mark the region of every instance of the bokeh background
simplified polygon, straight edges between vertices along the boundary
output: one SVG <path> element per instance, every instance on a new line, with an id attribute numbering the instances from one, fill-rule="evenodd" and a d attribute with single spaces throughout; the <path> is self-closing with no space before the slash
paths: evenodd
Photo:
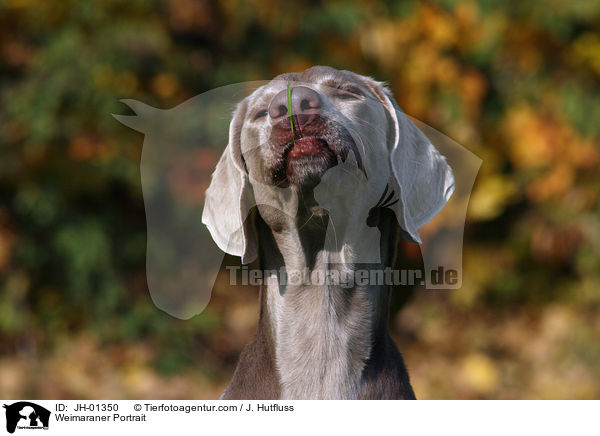
<path id="1" fill-rule="evenodd" d="M 600 398 L 600 149 L 600 0 L 504 1 L 334 1 L 278 2 L 270 0 L 60 1 L 0 0 L 0 398 L 217 398 L 232 373 L 239 352 L 254 332 L 257 315 L 257 290 L 216 285 L 211 302 L 203 314 L 185 322 L 161 312 L 151 302 L 145 280 L 145 219 L 138 170 L 143 136 L 115 122 L 110 113 L 131 113 L 118 99 L 132 98 L 166 109 L 214 87 L 237 82 L 268 79 L 280 73 L 325 64 L 387 80 L 404 111 L 457 141 L 484 159 L 470 203 L 464 251 L 464 287 L 457 291 L 397 290 L 390 325 L 407 362 L 417 397 L 438 399 L 503 398 Z M 402 258 L 407 265 L 419 264 L 419 249 L 403 247 Z M 181 175 L 181 186 L 192 196 L 199 194 Z"/>

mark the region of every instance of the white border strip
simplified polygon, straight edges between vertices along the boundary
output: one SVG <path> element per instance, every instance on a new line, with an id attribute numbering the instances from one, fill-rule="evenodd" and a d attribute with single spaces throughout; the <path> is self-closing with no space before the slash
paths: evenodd
<path id="1" fill-rule="evenodd" d="M 306 434 L 326 435 L 330 434 L 371 435 L 375 433 L 398 434 L 510 435 L 531 435 L 600 434 L 600 425 L 596 416 L 600 406 L 599 401 L 423 401 L 409 402 L 387 401 L 152 401 L 145 400 L 133 401 L 56 401 L 32 400 L 30 401 L 51 411 L 48 429 L 37 432 L 24 427 L 28 420 L 20 420 L 14 435 L 97 435 L 137 433 L 145 435 L 183 434 L 270 435 Z M 6 434 L 6 411 L 0 414 L 1 434 Z M 9 406 L 19 400 L 1 402 Z"/>

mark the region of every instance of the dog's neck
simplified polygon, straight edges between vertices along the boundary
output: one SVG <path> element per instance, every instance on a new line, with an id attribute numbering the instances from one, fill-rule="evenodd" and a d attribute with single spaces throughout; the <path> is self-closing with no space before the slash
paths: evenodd
<path id="1" fill-rule="evenodd" d="M 344 228 L 335 228 L 339 247 L 334 251 L 326 242 L 327 216 L 321 216 L 312 209 L 293 217 L 280 220 L 277 226 L 267 226 L 261 219 L 257 225 L 262 246 L 261 253 L 261 267 L 265 270 L 287 271 L 287 280 L 267 280 L 261 294 L 261 305 L 266 322 L 262 323 L 272 338 L 276 366 L 280 380 L 282 399 L 326 399 L 357 398 L 360 392 L 363 369 L 372 356 L 373 345 L 382 340 L 381 334 L 386 331 L 389 291 L 385 286 L 368 285 L 360 286 L 344 280 L 355 277 L 356 269 L 362 268 L 354 262 L 362 241 L 347 234 L 357 227 L 352 223 Z M 388 245 L 382 252 L 382 265 L 368 265 L 372 269 L 391 264 L 395 239 L 394 223 L 390 223 L 387 241 L 381 241 Z M 338 277 L 342 277 L 342 283 L 335 283 Z"/>

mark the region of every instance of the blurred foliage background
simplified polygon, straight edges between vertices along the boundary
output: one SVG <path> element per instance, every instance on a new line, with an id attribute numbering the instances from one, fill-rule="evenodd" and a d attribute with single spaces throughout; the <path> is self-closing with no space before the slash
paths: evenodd
<path id="1" fill-rule="evenodd" d="M 257 317 L 257 291 L 217 285 L 207 310 L 190 321 L 176 320 L 154 308 L 145 284 L 145 218 L 138 171 L 143 136 L 115 122 L 110 113 L 128 113 L 119 98 L 132 98 L 167 109 L 215 86 L 266 78 L 323 63 L 388 81 L 404 111 L 443 132 L 484 159 L 470 204 L 464 253 L 464 287 L 452 292 L 416 290 L 409 299 L 398 296 L 390 322 L 419 398 L 600 398 L 600 164 L 600 0 L 583 0 L 534 2 L 478 0 L 395 1 L 387 0 L 280 2 L 269 0 L 60 1 L 0 0 L 0 398 L 217 398 L 231 375 L 240 349 L 253 333 Z M 406 262 L 418 262 L 418 249 L 405 252 Z"/>

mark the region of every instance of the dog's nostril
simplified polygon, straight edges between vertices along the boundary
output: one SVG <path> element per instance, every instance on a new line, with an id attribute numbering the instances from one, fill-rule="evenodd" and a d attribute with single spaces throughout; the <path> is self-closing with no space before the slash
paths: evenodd
<path id="1" fill-rule="evenodd" d="M 277 112 L 276 117 L 279 117 L 287 115 L 288 110 L 286 106 L 281 105 L 276 108 Z"/>
<path id="2" fill-rule="evenodd" d="M 279 96 L 274 99 L 269 106 L 268 111 L 269 116 L 274 119 L 280 118 L 287 115 L 288 110 L 287 106 L 288 105 L 281 101 L 281 99 Z"/>
<path id="3" fill-rule="evenodd" d="M 303 112 L 308 110 L 312 108 L 310 101 L 306 99 L 303 99 L 301 102 L 300 107 L 300 111 Z"/>
<path id="4" fill-rule="evenodd" d="M 322 102 L 319 94 L 314 90 L 305 86 L 298 86 L 293 88 L 292 97 L 292 108 L 295 113 L 316 113 L 321 108 Z"/>

